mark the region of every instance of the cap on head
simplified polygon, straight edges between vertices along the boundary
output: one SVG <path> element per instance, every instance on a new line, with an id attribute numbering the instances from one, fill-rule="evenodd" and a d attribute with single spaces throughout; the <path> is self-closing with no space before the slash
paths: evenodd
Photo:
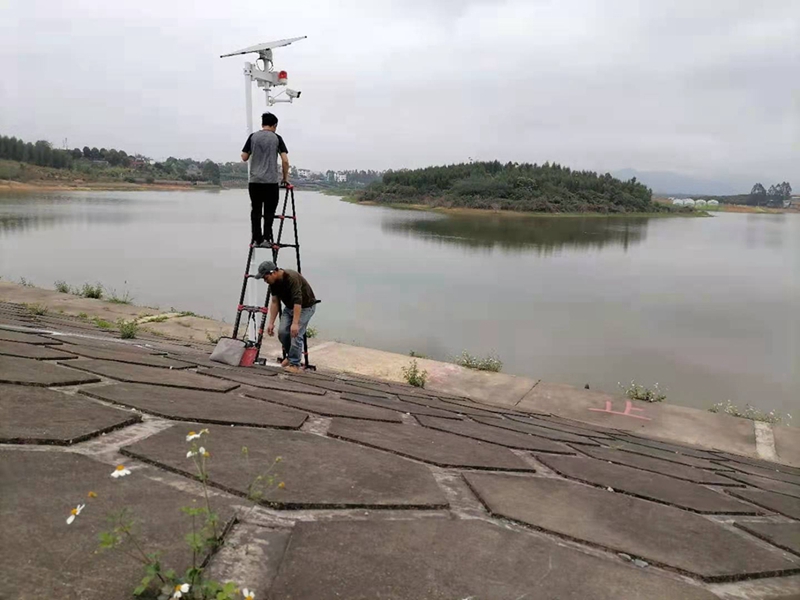
<path id="1" fill-rule="evenodd" d="M 274 262 L 270 261 L 263 261 L 258 267 L 256 278 L 260 279 L 264 279 L 268 275 L 276 271 L 277 267 Z"/>
<path id="2" fill-rule="evenodd" d="M 267 126 L 276 126 L 278 123 L 278 118 L 274 114 L 269 112 L 262 113 L 262 127 Z"/>

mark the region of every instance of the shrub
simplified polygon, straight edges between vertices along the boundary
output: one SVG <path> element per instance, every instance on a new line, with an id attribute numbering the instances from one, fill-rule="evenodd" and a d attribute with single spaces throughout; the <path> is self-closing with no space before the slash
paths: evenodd
<path id="1" fill-rule="evenodd" d="M 709 410 L 709 412 L 718 413 L 724 413 L 732 416 L 750 419 L 756 421 L 779 424 L 785 421 L 788 423 L 792 418 L 791 414 L 783 415 L 778 414 L 773 410 L 766 412 L 756 408 L 749 404 L 745 404 L 744 408 L 740 408 L 729 400 L 724 403 L 722 402 L 714 404 Z"/>
<path id="2" fill-rule="evenodd" d="M 122 296 L 118 296 L 115 290 L 111 289 L 108 301 L 113 303 L 120 304 L 132 304 L 133 298 L 127 290 Z"/>
<path id="3" fill-rule="evenodd" d="M 85 298 L 101 299 L 103 295 L 104 291 L 102 285 L 99 283 L 92 285 L 88 283 L 84 283 L 78 294 L 79 295 Z"/>
<path id="4" fill-rule="evenodd" d="M 48 312 L 48 307 L 45 305 L 36 303 L 34 304 L 25 304 L 26 309 L 33 315 L 39 316 L 44 315 Z"/>
<path id="5" fill-rule="evenodd" d="M 32 287 L 35 285 L 34 284 L 22 276 L 19 281 L 20 285 L 24 286 L 25 287 Z"/>
<path id="6" fill-rule="evenodd" d="M 306 330 L 306 335 L 308 339 L 314 338 L 318 336 L 318 331 L 315 327 L 309 326 Z"/>
<path id="7" fill-rule="evenodd" d="M 135 320 L 127 321 L 120 319 L 118 323 L 121 339 L 131 339 L 135 338 L 138 331 L 139 325 Z"/>
<path id="8" fill-rule="evenodd" d="M 403 375 L 407 383 L 415 387 L 424 388 L 428 375 L 427 371 L 419 369 L 418 365 L 416 360 L 413 360 L 408 367 L 402 367 Z"/>
<path id="9" fill-rule="evenodd" d="M 619 387 L 624 390 L 625 394 L 629 399 L 638 400 L 654 403 L 663 401 L 666 399 L 666 395 L 659 389 L 659 384 L 655 383 L 652 389 L 636 384 L 633 379 L 628 387 L 618 383 Z"/>
<path id="10" fill-rule="evenodd" d="M 480 358 L 476 356 L 470 355 L 467 351 L 463 351 L 462 354 L 455 359 L 455 363 L 466 368 L 484 371 L 497 372 L 501 371 L 503 364 L 501 360 L 494 356 L 490 355 L 485 358 Z"/>
<path id="11" fill-rule="evenodd" d="M 66 282 L 62 280 L 54 281 L 54 285 L 57 292 L 62 293 L 70 293 L 70 286 Z"/>

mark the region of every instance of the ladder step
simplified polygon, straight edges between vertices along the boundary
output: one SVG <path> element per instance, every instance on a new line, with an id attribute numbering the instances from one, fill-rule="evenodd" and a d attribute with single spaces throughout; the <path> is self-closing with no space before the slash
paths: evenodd
<path id="1" fill-rule="evenodd" d="M 258 306 L 239 305 L 236 310 L 239 312 L 259 313 L 268 314 L 268 307 Z"/>
<path id="2" fill-rule="evenodd" d="M 296 216 L 286 215 L 282 215 L 276 214 L 274 218 L 279 220 L 290 219 L 296 219 Z"/>

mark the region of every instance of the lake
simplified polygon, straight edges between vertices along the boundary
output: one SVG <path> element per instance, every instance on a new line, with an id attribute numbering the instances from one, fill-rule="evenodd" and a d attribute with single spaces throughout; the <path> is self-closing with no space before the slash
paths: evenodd
<path id="1" fill-rule="evenodd" d="M 403 353 L 412 351 L 445 361 L 465 350 L 477 355 L 496 354 L 503 362 L 505 372 L 617 393 L 619 382 L 659 383 L 672 403 L 704 408 L 726 400 L 800 415 L 800 215 L 718 214 L 711 218 L 626 218 L 445 215 L 350 204 L 314 192 L 297 192 L 303 270 L 322 302 L 313 321 L 322 338 Z M 215 192 L 77 192 L 0 195 L 0 276 L 9 281 L 25 278 L 39 286 L 52 288 L 57 279 L 76 285 L 91 281 L 132 295 L 136 304 L 182 309 L 233 322 L 249 240 L 249 201 L 245 189 Z M 288 250 L 282 250 L 283 264 L 293 267 Z"/>

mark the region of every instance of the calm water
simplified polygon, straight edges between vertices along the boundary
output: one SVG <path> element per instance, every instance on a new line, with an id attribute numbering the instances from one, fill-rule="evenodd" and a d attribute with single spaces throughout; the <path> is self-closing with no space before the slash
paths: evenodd
<path id="1" fill-rule="evenodd" d="M 618 381 L 658 382 L 667 389 L 669 401 L 704 408 L 725 399 L 800 414 L 800 215 L 721 215 L 706 219 L 647 219 L 446 217 L 432 214 L 352 205 L 316 193 L 298 192 L 304 272 L 323 301 L 314 320 L 321 337 L 404 353 L 411 350 L 444 360 L 466 350 L 476 354 L 497 353 L 508 372 L 616 392 Z M 72 284 L 98 281 L 120 292 L 128 289 L 138 304 L 186 309 L 232 322 L 247 250 L 249 203 L 244 189 L 219 192 L 107 192 L 40 194 L 22 197 L 0 196 L 0 274 L 5 279 L 26 278 L 45 288 L 62 278 Z"/>

